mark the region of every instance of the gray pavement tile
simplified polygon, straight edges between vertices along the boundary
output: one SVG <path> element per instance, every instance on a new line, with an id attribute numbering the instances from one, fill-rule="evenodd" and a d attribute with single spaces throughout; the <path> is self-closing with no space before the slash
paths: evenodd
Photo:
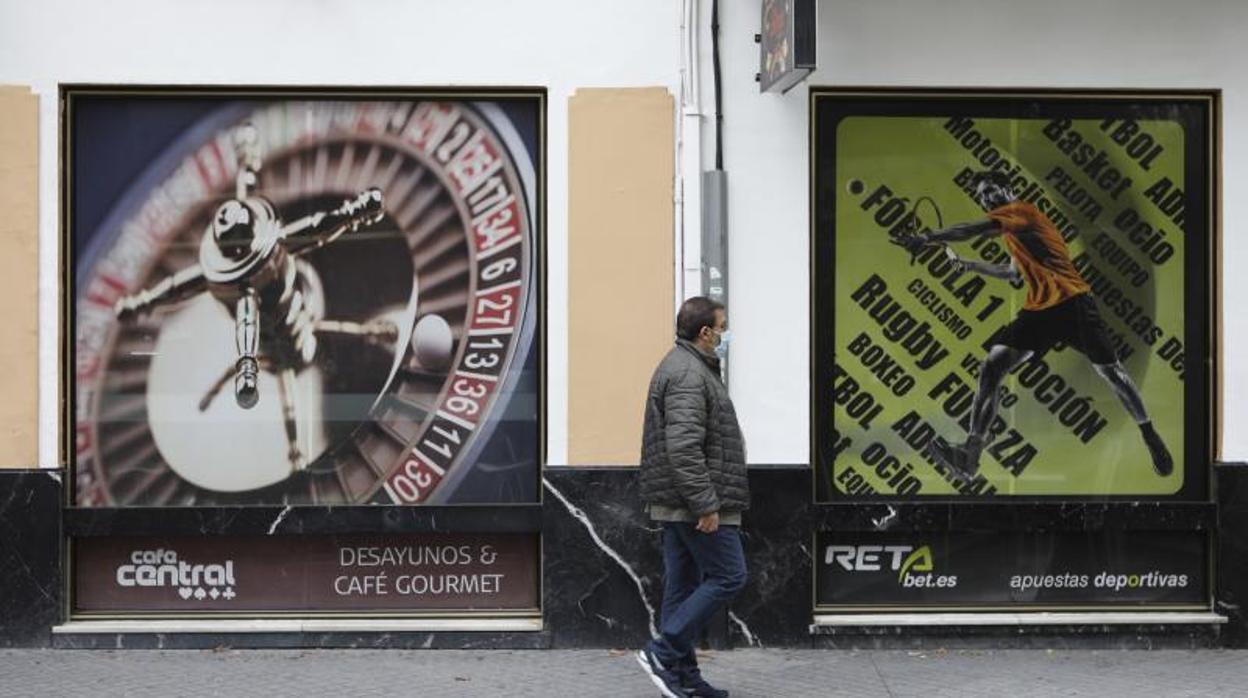
<path id="1" fill-rule="evenodd" d="M 608 696 L 624 698 L 657 695 L 628 652 L 599 650 L 490 651 L 318 650 L 130 651 L 0 650 L 0 696 L 261 696 L 265 698 L 323 696 Z M 1248 651 L 1055 651 L 1033 650 L 975 651 L 858 651 L 753 649 L 703 653 L 704 675 L 740 698 L 783 696 L 939 696 L 1024 698 L 1035 696 L 1248 696 Z"/>

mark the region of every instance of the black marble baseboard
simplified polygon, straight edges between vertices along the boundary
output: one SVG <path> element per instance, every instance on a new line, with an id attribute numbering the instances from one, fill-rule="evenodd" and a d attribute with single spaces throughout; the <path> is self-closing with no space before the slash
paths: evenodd
<path id="1" fill-rule="evenodd" d="M 544 593 L 543 606 L 546 627 L 550 629 L 554 648 L 594 647 L 620 648 L 641 646 L 649 639 L 653 627 L 657 626 L 662 594 L 662 564 L 657 527 L 644 516 L 637 490 L 636 468 L 549 468 L 545 474 L 543 542 Z"/>
<path id="2" fill-rule="evenodd" d="M 950 627 L 927 627 L 905 626 L 822 628 L 810 637 L 810 647 L 847 650 L 881 649 L 934 651 L 955 650 L 1046 649 L 1202 649 L 1215 648 L 1221 645 L 1219 626 L 1209 625 L 1056 625 L 1052 626 Z"/>
<path id="3" fill-rule="evenodd" d="M 639 647 L 649 639 L 652 627 L 659 624 L 662 595 L 662 562 L 658 526 L 645 517 L 637 490 L 636 468 L 551 468 L 546 471 L 546 522 L 544 526 L 545 582 L 544 614 L 556 647 Z M 806 645 L 812 605 L 809 470 L 805 468 L 763 468 L 750 471 L 752 503 L 742 528 L 750 582 L 728 611 L 712 621 L 702 644 L 709 647 L 764 646 Z"/>
<path id="4" fill-rule="evenodd" d="M 65 511 L 65 528 L 68 535 L 76 537 L 115 535 L 135 536 L 150 535 L 170 536 L 187 535 L 283 535 L 345 533 L 418 533 L 539 532 L 542 524 L 542 505 L 522 504 L 421 506 L 294 506 L 286 507 L 252 506 L 177 508 L 72 508 Z"/>
<path id="5" fill-rule="evenodd" d="M 62 485 L 58 471 L 0 471 L 0 562 L 6 574 L 0 588 L 0 646 L 114 647 L 635 647 L 645 642 L 658 619 L 663 588 L 658 529 L 642 512 L 635 468 L 547 468 L 541 505 L 426 507 L 240 507 L 213 509 L 62 510 Z M 1220 464 L 1214 468 L 1218 503 L 1046 502 L 964 502 L 816 504 L 811 501 L 810 470 L 803 466 L 751 468 L 752 507 L 742 528 L 751 578 L 741 596 L 711 626 L 703 644 L 712 647 L 838 647 L 842 648 L 1161 647 L 1248 646 L 1248 464 Z M 67 534 L 79 537 L 146 534 L 179 535 L 302 534 L 340 532 L 542 531 L 544 631 L 529 633 L 336 633 L 52 635 L 49 629 L 61 620 L 61 521 Z M 813 537 L 817 530 L 1094 530 L 1105 528 L 1152 530 L 1216 530 L 1217 609 L 1232 621 L 1219 627 L 914 628 L 839 629 L 831 633 L 811 635 Z"/>
<path id="6" fill-rule="evenodd" d="M 740 596 L 731 604 L 727 627 L 731 645 L 735 647 L 757 646 L 766 647 L 802 646 L 808 641 L 805 632 L 811 621 L 813 598 L 813 547 L 812 508 L 810 501 L 810 471 L 806 468 L 750 470 L 751 506 L 742 529 L 750 579 Z"/>
<path id="7" fill-rule="evenodd" d="M 167 649 L 414 649 L 544 649 L 550 647 L 549 632 L 461 632 L 457 631 L 417 632 L 389 632 L 344 633 L 340 632 L 318 633 L 283 632 L 279 633 L 73 633 L 52 635 L 52 647 L 60 649 Z"/>
<path id="8" fill-rule="evenodd" d="M 0 470 L 0 647 L 47 646 L 50 641 L 50 629 L 59 620 L 61 599 L 61 536 L 60 518 L 62 490 L 59 470 Z"/>
<path id="9" fill-rule="evenodd" d="M 927 503 L 840 503 L 815 505 L 817 529 L 827 531 L 1089 531 L 1105 529 L 1174 530 L 1211 530 L 1217 527 L 1216 505 L 1210 502 L 1135 502 L 1113 501 L 1065 502 L 1030 501 L 1026 502 L 981 501 L 971 502 L 947 501 Z"/>
<path id="10" fill-rule="evenodd" d="M 1216 610 L 1228 616 L 1229 621 L 1223 630 L 1223 644 L 1229 647 L 1248 648 L 1248 463 L 1226 463 L 1215 466 L 1214 473 L 1218 504 L 1219 524 L 1215 545 L 1216 575 Z"/>

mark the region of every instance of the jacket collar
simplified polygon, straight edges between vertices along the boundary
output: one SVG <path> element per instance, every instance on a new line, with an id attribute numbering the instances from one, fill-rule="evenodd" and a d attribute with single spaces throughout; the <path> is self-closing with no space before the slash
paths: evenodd
<path id="1" fill-rule="evenodd" d="M 682 338 L 676 338 L 676 345 L 690 352 L 700 359 L 705 364 L 718 376 L 721 370 L 721 363 L 719 359 L 716 355 L 706 353 L 693 342 Z"/>

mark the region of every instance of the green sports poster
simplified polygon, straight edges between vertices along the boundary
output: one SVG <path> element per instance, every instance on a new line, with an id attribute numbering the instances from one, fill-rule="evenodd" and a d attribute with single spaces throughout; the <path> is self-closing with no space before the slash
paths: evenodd
<path id="1" fill-rule="evenodd" d="M 812 93 L 813 405 L 816 491 L 819 499 L 958 497 L 1198 497 L 1204 491 L 1208 420 L 1208 265 L 1212 232 L 1210 132 L 1207 101 L 1158 95 L 1127 99 L 1115 96 L 846 94 Z M 1011 202 L 1024 202 L 1062 238 L 1043 264 L 1028 263 L 1029 229 L 1017 232 L 1024 252 L 1011 249 L 1000 226 L 992 226 L 980 186 L 985 179 L 1000 183 Z M 1045 265 L 1073 267 L 1081 284 L 1053 308 L 1023 308 L 1031 286 L 1044 283 Z M 978 224 L 965 238 L 905 247 L 896 240 Z M 940 446 L 973 443 L 957 468 Z M 984 363 L 994 349 L 1013 358 Z M 1086 296 L 1072 316 L 1075 296 Z M 1027 329 L 1006 331 L 1020 321 Z"/>

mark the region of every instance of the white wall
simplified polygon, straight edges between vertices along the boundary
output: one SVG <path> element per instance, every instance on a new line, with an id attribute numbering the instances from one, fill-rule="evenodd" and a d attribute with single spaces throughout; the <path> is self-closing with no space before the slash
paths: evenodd
<path id="1" fill-rule="evenodd" d="M 805 462 L 808 458 L 808 217 L 807 85 L 1098 87 L 1194 87 L 1223 89 L 1223 269 L 1232 271 L 1248 265 L 1248 243 L 1239 238 L 1238 222 L 1248 217 L 1244 186 L 1248 179 L 1248 3 L 1241 0 L 1194 0 L 1184 3 L 1161 0 L 828 0 L 820 1 L 818 71 L 804 84 L 784 95 L 760 95 L 752 79 L 758 68 L 753 36 L 759 29 L 759 1 L 721 1 L 721 43 L 725 96 L 725 159 L 730 191 L 731 323 L 733 327 L 732 392 L 746 432 L 752 463 Z M 1235 398 L 1248 392 L 1248 352 L 1234 350 L 1248 341 L 1248 318 L 1232 311 L 1248 306 L 1248 278 L 1243 274 L 1223 274 L 1224 426 L 1222 457 L 1231 461 L 1248 459 L 1248 412 L 1248 400 Z"/>
<path id="2" fill-rule="evenodd" d="M 0 83 L 33 84 L 42 94 L 41 181 L 41 463 L 56 463 L 57 82 L 385 84 L 536 84 L 549 86 L 549 456 L 554 464 L 566 459 L 566 99 L 576 87 L 661 85 L 679 93 L 680 0 L 458 0 L 454 2 L 307 0 L 112 0 L 105 2 L 0 0 Z M 1234 223 L 1248 215 L 1248 203 L 1238 196 L 1248 174 L 1248 3 L 1234 0 L 1046 0 L 825 0 L 820 3 L 819 69 L 808 83 L 836 85 L 1170 87 L 1221 87 L 1224 91 L 1224 269 L 1248 261 L 1248 245 L 1239 241 Z M 783 96 L 758 94 L 756 85 L 759 0 L 721 0 L 726 168 L 729 172 L 733 343 L 732 389 L 749 441 L 751 462 L 802 463 L 808 459 L 808 266 L 806 84 Z M 1233 429 L 1248 419 L 1248 400 L 1226 403 L 1223 457 L 1248 460 L 1248 430 Z M 1224 353 L 1224 395 L 1248 391 L 1248 354 Z M 1240 275 L 1224 279 L 1224 308 L 1244 307 L 1248 300 L 1248 279 Z M 1248 320 L 1223 312 L 1224 346 L 1235 347 L 1248 337 Z M 703 111 L 710 115 L 709 63 L 703 65 Z M 700 153 L 708 165 L 714 155 L 707 128 Z M 704 33 L 700 53 L 709 56 L 710 44 Z M 701 0 L 706 19 L 711 0 Z"/>
<path id="3" fill-rule="evenodd" d="M 577 87 L 664 86 L 676 94 L 678 81 L 680 3 L 670 0 L 544 0 L 535 3 L 494 0 L 417 1 L 413 0 L 107 0 L 0 0 L 0 83 L 31 84 L 41 95 L 41 313 L 40 462 L 47 467 L 56 465 L 57 391 L 57 82 L 366 85 L 539 85 L 548 87 L 548 334 L 548 443 L 551 463 L 566 462 L 567 384 L 566 357 L 567 285 L 567 99 Z"/>

